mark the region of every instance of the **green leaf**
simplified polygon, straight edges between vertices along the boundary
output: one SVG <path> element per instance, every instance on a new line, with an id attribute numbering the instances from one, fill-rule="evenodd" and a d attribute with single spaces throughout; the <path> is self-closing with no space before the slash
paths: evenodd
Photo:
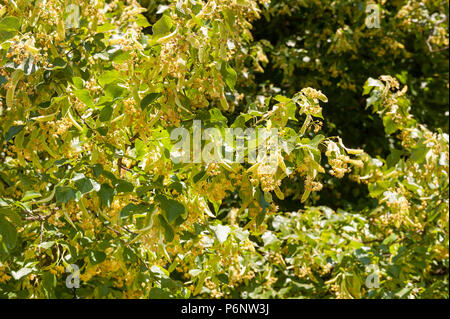
<path id="1" fill-rule="evenodd" d="M 237 79 L 237 75 L 236 71 L 232 68 L 226 63 L 224 63 L 223 65 L 222 63 L 221 73 L 224 78 L 225 83 L 227 84 L 229 88 L 233 90 L 235 86 Z"/>
<path id="2" fill-rule="evenodd" d="M 310 190 L 305 190 L 301 198 L 301 202 L 304 203 L 308 198 L 311 192 Z"/>
<path id="3" fill-rule="evenodd" d="M 110 207 L 111 204 L 113 200 L 114 194 L 114 189 L 106 183 L 103 183 L 101 186 L 100 190 L 98 192 L 98 196 L 100 197 L 102 205 L 109 207 Z"/>
<path id="4" fill-rule="evenodd" d="M 99 120 L 102 122 L 106 122 L 110 120 L 113 112 L 113 108 L 112 107 L 108 105 L 108 106 L 103 107 L 101 111 L 100 112 Z"/>
<path id="5" fill-rule="evenodd" d="M 262 209 L 261 213 L 258 214 L 255 221 L 257 226 L 261 225 L 265 218 L 267 209 L 270 205 L 266 200 L 263 192 L 259 190 L 258 192 L 259 196 L 259 197 L 258 201 L 260 206 Z"/>
<path id="6" fill-rule="evenodd" d="M 57 282 L 56 277 L 55 275 L 48 271 L 46 271 L 42 276 L 42 287 L 47 298 L 54 298 L 55 295 L 54 292 Z"/>
<path id="7" fill-rule="evenodd" d="M 228 275 L 224 274 L 220 274 L 216 276 L 218 277 L 217 278 L 223 283 L 228 285 L 229 284 L 229 280 Z"/>
<path id="8" fill-rule="evenodd" d="M 138 160 L 142 160 L 146 153 L 147 152 L 146 145 L 144 142 L 138 139 L 135 143 L 135 151 L 136 159 Z"/>
<path id="9" fill-rule="evenodd" d="M 86 89 L 80 89 L 82 90 L 77 90 L 73 91 L 74 95 L 81 101 L 89 107 L 93 107 L 94 105 L 92 97 L 90 95 L 89 91 Z"/>
<path id="10" fill-rule="evenodd" d="M 193 182 L 196 183 L 197 183 L 202 180 L 207 176 L 205 170 L 203 170 L 201 171 L 193 177 Z"/>
<path id="11" fill-rule="evenodd" d="M 369 190 L 370 196 L 375 198 L 379 196 L 385 192 L 391 185 L 392 183 L 389 181 L 382 181 L 370 184 L 369 185 Z"/>
<path id="12" fill-rule="evenodd" d="M 112 83 L 105 85 L 104 89 L 107 96 L 111 97 L 114 99 L 118 98 L 119 97 L 124 96 L 127 89 L 119 85 Z"/>
<path id="13" fill-rule="evenodd" d="M 4 76 L 0 76 L 0 89 L 1 87 L 4 83 L 8 82 L 6 77 Z"/>
<path id="14" fill-rule="evenodd" d="M 383 118 L 383 124 L 385 128 L 385 131 L 387 135 L 390 135 L 398 130 L 398 126 L 397 125 L 390 116 L 386 116 L 384 117 Z"/>
<path id="15" fill-rule="evenodd" d="M 297 108 L 295 103 L 291 102 L 287 103 L 286 106 L 288 119 L 294 120 L 297 121 L 296 117 L 295 116 Z"/>
<path id="16" fill-rule="evenodd" d="M 389 245 L 397 240 L 398 236 L 394 233 L 390 235 L 390 236 L 385 239 L 384 238 L 383 244 L 388 246 Z"/>
<path id="17" fill-rule="evenodd" d="M 405 155 L 405 151 L 401 150 L 393 149 L 392 151 L 391 149 L 391 154 L 388 155 L 386 159 L 386 163 L 388 168 L 394 167 L 399 161 L 401 158 L 401 156 Z"/>
<path id="18" fill-rule="evenodd" d="M 24 202 L 28 201 L 35 198 L 41 197 L 41 194 L 38 192 L 33 191 L 31 190 L 32 191 L 27 191 L 24 195 L 24 196 L 21 201 Z"/>
<path id="19" fill-rule="evenodd" d="M 224 116 L 223 115 L 219 109 L 215 108 L 209 110 L 210 116 L 211 123 L 212 122 L 227 123 L 227 118 Z"/>
<path id="20" fill-rule="evenodd" d="M 148 211 L 153 208 L 153 206 L 149 206 L 142 204 L 135 205 L 135 204 L 130 203 L 123 208 L 120 213 L 120 217 L 123 218 L 121 219 L 131 217 L 135 214 L 141 214 Z"/>
<path id="21" fill-rule="evenodd" d="M 81 194 L 85 194 L 90 192 L 94 190 L 98 191 L 100 189 L 100 185 L 96 182 L 90 179 L 85 177 L 86 178 L 83 178 L 76 180 L 75 185 L 78 191 L 80 191 Z"/>
<path id="22" fill-rule="evenodd" d="M 91 251 L 89 254 L 89 258 L 92 264 L 94 265 L 98 264 L 102 262 L 106 259 L 106 255 L 104 252 L 100 251 Z"/>
<path id="23" fill-rule="evenodd" d="M 76 88 L 81 90 L 82 88 L 83 90 L 84 84 L 84 80 L 82 78 L 78 77 L 73 77 L 72 80 L 73 83 Z"/>
<path id="24" fill-rule="evenodd" d="M 292 102 L 292 100 L 284 96 L 280 95 L 277 95 L 273 98 L 277 101 L 283 103 L 288 103 Z"/>
<path id="25" fill-rule="evenodd" d="M 125 51 L 119 50 L 110 55 L 110 59 L 112 59 L 112 61 L 118 64 L 122 63 L 128 59 L 129 59 L 130 55 L 130 53 L 129 51 Z"/>
<path id="26" fill-rule="evenodd" d="M 11 249 L 15 247 L 17 239 L 17 233 L 16 229 L 13 224 L 12 224 L 2 216 L 0 214 L 0 234 L 2 237 L 3 241 L 8 249 Z"/>
<path id="27" fill-rule="evenodd" d="M 118 79 L 120 75 L 118 71 L 114 70 L 108 70 L 103 73 L 98 77 L 98 81 L 99 83 L 102 87 L 117 80 Z"/>
<path id="28" fill-rule="evenodd" d="M 100 175 L 101 173 L 102 175 L 103 169 L 102 165 L 97 163 L 98 164 L 96 164 L 91 167 L 92 169 L 93 174 L 95 178 L 99 177 Z"/>
<path id="29" fill-rule="evenodd" d="M 63 187 L 59 186 L 56 188 L 56 192 L 55 194 L 56 198 L 56 202 L 57 204 L 62 203 L 66 203 L 71 200 L 74 200 L 76 197 L 76 190 L 70 187 Z"/>
<path id="30" fill-rule="evenodd" d="M 313 138 L 309 144 L 313 149 L 314 149 L 318 148 L 319 144 L 325 139 L 325 136 L 320 134 L 318 135 L 317 135 Z"/>
<path id="31" fill-rule="evenodd" d="M 53 67 L 51 69 L 55 70 L 59 69 L 63 69 L 67 66 L 67 62 L 63 59 L 59 57 L 56 57 L 52 62 Z"/>
<path id="32" fill-rule="evenodd" d="M 120 193 L 126 193 L 133 192 L 134 188 L 134 185 L 131 183 L 127 181 L 123 180 L 119 180 L 115 186 L 116 191 Z"/>
<path id="33" fill-rule="evenodd" d="M 149 299 L 169 299 L 174 297 L 168 292 L 162 289 L 157 287 L 152 287 L 149 294 Z"/>
<path id="34" fill-rule="evenodd" d="M 415 182 L 413 178 L 408 177 L 408 178 L 401 183 L 409 190 L 421 196 L 423 195 L 423 188 Z"/>
<path id="35" fill-rule="evenodd" d="M 222 14 L 223 12 L 224 17 L 228 27 L 231 29 L 229 30 L 233 30 L 235 24 L 235 20 L 236 18 L 234 13 L 231 9 L 225 8 L 224 7 Z"/>
<path id="36" fill-rule="evenodd" d="M 170 223 L 176 219 L 180 216 L 185 213 L 185 208 L 182 204 L 175 200 L 171 199 L 169 199 L 163 195 L 157 195 L 156 198 L 160 203 L 160 208 L 164 211 L 168 222 Z"/>
<path id="37" fill-rule="evenodd" d="M 160 97 L 163 95 L 160 93 L 150 93 L 144 97 L 141 102 L 141 104 L 140 106 L 142 110 L 144 110 L 150 105 L 154 102 Z"/>
<path id="38" fill-rule="evenodd" d="M 163 36 L 169 33 L 172 27 L 172 21 L 170 17 L 166 15 L 163 15 L 153 26 L 152 28 L 154 36 L 159 37 Z"/>
<path id="39" fill-rule="evenodd" d="M 107 23 L 97 26 L 97 30 L 95 30 L 99 33 L 102 33 L 107 32 L 113 30 L 115 30 L 117 28 L 114 24 L 108 23 Z"/>
<path id="40" fill-rule="evenodd" d="M 426 156 L 429 150 L 426 146 L 427 145 L 420 144 L 419 146 L 412 149 L 411 152 L 411 160 L 419 164 L 421 164 L 426 160 Z"/>
<path id="41" fill-rule="evenodd" d="M 130 249 L 127 247 L 126 246 L 123 250 L 123 254 L 122 255 L 125 261 L 131 262 L 133 263 L 137 261 L 137 257 L 135 253 Z"/>
<path id="42" fill-rule="evenodd" d="M 0 214 L 7 216 L 13 225 L 20 226 L 22 225 L 22 221 L 21 214 L 17 211 L 11 209 L 7 207 L 0 207 Z M 0 204 L 1 202 L 1 197 L 0 199 Z"/>
<path id="43" fill-rule="evenodd" d="M 150 24 L 145 16 L 141 14 L 138 14 L 136 17 L 136 24 L 139 26 L 144 28 L 150 26 Z"/>
<path id="44" fill-rule="evenodd" d="M 163 228 L 164 228 L 165 232 L 165 237 L 167 242 L 169 242 L 173 241 L 174 237 L 174 232 L 172 228 L 168 223 L 164 217 L 160 214 L 159 213 L 158 218 L 160 223 Z"/>
<path id="45" fill-rule="evenodd" d="M 231 126 L 231 128 L 245 128 L 245 124 L 247 120 L 245 116 L 241 114 L 235 120 Z"/>
<path id="46" fill-rule="evenodd" d="M 5 139 L 7 142 L 20 132 L 26 126 L 22 125 L 17 125 L 19 126 L 14 126 L 10 127 L 5 136 Z"/>
<path id="47" fill-rule="evenodd" d="M 20 28 L 20 21 L 18 18 L 11 16 L 7 16 L 0 21 L 0 31 L 18 31 Z"/>

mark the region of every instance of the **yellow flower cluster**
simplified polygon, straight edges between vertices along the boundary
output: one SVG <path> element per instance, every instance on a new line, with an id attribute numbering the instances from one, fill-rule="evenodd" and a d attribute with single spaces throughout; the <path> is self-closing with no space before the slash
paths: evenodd
<path id="1" fill-rule="evenodd" d="M 296 276 L 298 276 L 300 278 L 304 278 L 308 276 L 312 275 L 312 272 L 310 267 L 306 266 L 302 266 L 298 267 L 295 267 L 294 269 Z"/>
<path id="2" fill-rule="evenodd" d="M 252 184 L 255 182 L 259 181 L 261 184 L 261 189 L 265 192 L 270 192 L 274 190 L 281 185 L 281 180 L 274 178 L 276 177 L 272 174 L 258 174 L 257 179 L 251 179 Z"/>
<path id="3" fill-rule="evenodd" d="M 4 283 L 10 280 L 11 278 L 11 276 L 7 274 L 6 274 L 5 270 L 6 272 L 6 266 L 5 266 L 0 263 L 0 283 Z"/>
<path id="4" fill-rule="evenodd" d="M 230 191 L 234 189 L 234 186 L 231 181 L 222 175 L 217 175 L 219 176 L 214 177 L 214 180 L 209 182 L 207 181 L 201 181 L 196 184 L 196 191 L 200 194 L 206 198 L 210 198 L 215 201 L 221 201 L 226 196 L 226 192 L 230 190 Z"/>
<path id="5" fill-rule="evenodd" d="M 305 180 L 305 189 L 309 191 L 315 192 L 320 191 L 323 187 L 322 183 L 314 181 L 315 180 L 311 177 L 313 176 L 308 175 Z"/>
<path id="6" fill-rule="evenodd" d="M 53 266 L 53 267 L 49 269 L 49 272 L 55 275 L 63 274 L 65 271 L 65 267 L 61 265 L 57 265 Z"/>

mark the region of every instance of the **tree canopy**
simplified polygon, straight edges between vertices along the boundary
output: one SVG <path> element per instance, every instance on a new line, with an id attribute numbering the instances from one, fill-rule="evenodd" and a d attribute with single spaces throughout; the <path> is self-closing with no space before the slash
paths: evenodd
<path id="1" fill-rule="evenodd" d="M 449 252 L 448 17 L 449 1 L 433 0 L 360 1 L 278 0 L 188 0 L 168 1 L 140 0 L 5 0 L 0 5 L 0 298 L 71 298 L 74 293 L 80 298 L 448 298 Z M 173 160 L 179 140 L 172 138 L 181 127 L 190 138 L 181 160 Z M 247 161 L 258 146 L 255 142 L 263 140 L 270 150 L 270 164 L 259 157 Z M 379 15 L 379 28 L 367 27 L 368 5 Z M 223 154 L 209 161 L 195 148 L 197 135 L 200 148 Z M 228 131 L 250 132 L 240 145 L 239 139 L 226 140 Z M 243 162 L 223 155 L 239 151 L 245 145 Z M 79 285 L 72 290 L 66 278 L 79 275 Z M 276 144 L 268 135 L 276 131 Z"/>

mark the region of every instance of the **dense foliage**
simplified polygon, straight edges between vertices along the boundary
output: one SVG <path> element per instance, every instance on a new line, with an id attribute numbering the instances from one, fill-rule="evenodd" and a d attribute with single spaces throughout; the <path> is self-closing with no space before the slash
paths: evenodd
<path id="1" fill-rule="evenodd" d="M 188 0 L 184 1 L 124 0 L 1 0 L 0 15 L 0 297 L 9 298 L 129 298 L 448 298 L 449 252 L 448 1 L 378 1 L 381 28 L 366 28 L 366 3 L 361 1 L 275 0 Z M 174 161 L 172 133 L 182 126 L 195 136 L 196 121 L 225 135 L 226 129 L 260 129 L 258 138 L 276 128 L 278 145 L 269 144 L 275 150 L 276 168 L 268 171 L 265 161 L 242 163 L 219 156 L 217 162 Z M 207 135 L 201 146 L 213 145 L 213 151 L 237 150 L 237 141 L 220 144 L 215 136 Z M 71 264 L 80 268 L 80 288 L 72 290 L 65 285 Z M 194 146 L 187 155 L 196 157 Z"/>

